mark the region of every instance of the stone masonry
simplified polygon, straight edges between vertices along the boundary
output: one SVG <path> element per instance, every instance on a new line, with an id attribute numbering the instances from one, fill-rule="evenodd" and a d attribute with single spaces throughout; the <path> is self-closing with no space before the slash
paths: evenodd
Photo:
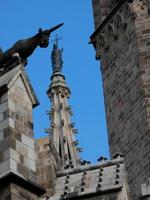
<path id="1" fill-rule="evenodd" d="M 19 199 L 30 199 L 26 197 L 29 196 L 33 199 L 38 199 L 36 198 L 46 191 L 41 187 L 36 184 L 36 163 L 35 144 L 33 136 L 32 107 L 38 106 L 38 101 L 35 95 L 31 86 L 28 78 L 24 70 L 22 65 L 19 65 L 7 72 L 0 77 L 0 185 L 4 185 L 0 189 L 0 199 L 10 199 L 14 200 Z"/>
<path id="2" fill-rule="evenodd" d="M 65 199 L 72 200 L 70 199 L 78 200 L 82 199 L 87 200 L 122 200 L 129 200 L 128 188 L 127 187 L 124 168 L 124 162 L 123 158 L 116 158 L 116 159 L 109 161 L 103 161 L 100 163 L 82 166 L 77 167 L 73 169 L 62 171 L 57 172 L 56 191 L 54 197 L 51 197 L 50 200 L 61 200 Z"/>
<path id="3" fill-rule="evenodd" d="M 51 142 L 49 138 L 50 137 L 47 137 L 43 138 L 37 139 L 36 144 L 37 160 L 36 167 L 36 181 L 46 189 L 48 195 L 53 195 L 55 192 L 56 176 L 56 172 L 61 169 L 60 157 L 59 156 L 55 148 Z"/>
<path id="4" fill-rule="evenodd" d="M 101 61 L 101 68 L 105 102 L 106 113 L 110 151 L 112 156 L 116 152 L 122 152 L 125 157 L 125 163 L 128 183 L 129 183 L 131 195 L 134 200 L 139 200 L 142 194 L 141 184 L 146 183 L 150 174 L 150 0 L 118 1 L 112 1 L 112 5 L 108 5 L 110 11 L 104 20 L 101 10 L 98 15 L 97 4 L 106 4 L 107 0 L 93 0 L 93 7 L 96 31 L 92 34 L 91 39 L 96 51 L 96 59 Z"/>

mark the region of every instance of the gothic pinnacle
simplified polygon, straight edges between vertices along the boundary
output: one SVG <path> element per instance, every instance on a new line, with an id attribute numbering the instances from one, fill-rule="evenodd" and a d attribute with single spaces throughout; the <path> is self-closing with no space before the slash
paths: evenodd
<path id="1" fill-rule="evenodd" d="M 52 106 L 51 110 L 47 114 L 50 115 L 51 125 L 50 132 L 48 128 L 47 132 L 52 136 L 51 139 L 60 157 L 62 165 L 62 168 L 66 170 L 69 169 L 76 167 L 79 163 L 79 159 L 78 154 L 81 150 L 81 148 L 77 148 L 77 146 L 79 142 L 75 138 L 75 134 L 77 133 L 77 129 L 74 128 L 74 124 L 71 120 L 71 116 L 73 113 L 71 109 L 71 106 L 69 106 L 68 99 L 70 96 L 70 90 L 66 83 L 65 78 L 65 77 L 61 72 L 63 63 L 62 58 L 62 49 L 58 49 L 58 36 L 54 42 L 53 48 L 51 56 L 53 73 L 51 77 L 51 83 L 47 93 L 50 98 Z"/>

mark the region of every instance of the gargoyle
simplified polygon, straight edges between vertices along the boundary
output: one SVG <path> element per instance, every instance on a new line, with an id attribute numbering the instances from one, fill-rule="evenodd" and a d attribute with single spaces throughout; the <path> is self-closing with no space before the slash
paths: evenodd
<path id="1" fill-rule="evenodd" d="M 49 43 L 49 39 L 51 32 L 55 31 L 57 29 L 63 25 L 63 23 L 62 23 L 58 25 L 53 27 L 53 28 L 44 31 L 40 28 L 38 33 L 32 37 L 27 39 L 20 40 L 14 44 L 11 48 L 4 52 L 1 49 L 0 54 L 0 68 L 4 68 L 6 67 L 15 60 L 16 60 L 17 57 L 19 57 L 26 63 L 27 58 L 32 54 L 37 47 L 38 46 L 42 47 L 40 48 L 44 48 L 48 47 Z"/>

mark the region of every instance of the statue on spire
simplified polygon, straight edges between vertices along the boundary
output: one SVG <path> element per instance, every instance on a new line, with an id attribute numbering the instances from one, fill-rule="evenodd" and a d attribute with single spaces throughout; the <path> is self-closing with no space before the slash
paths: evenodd
<path id="1" fill-rule="evenodd" d="M 61 72 L 63 66 L 63 62 L 62 55 L 63 49 L 59 49 L 58 46 L 58 41 L 62 38 L 58 38 L 58 35 L 56 35 L 53 46 L 52 54 L 51 55 L 52 65 L 53 73 L 60 72 Z"/>

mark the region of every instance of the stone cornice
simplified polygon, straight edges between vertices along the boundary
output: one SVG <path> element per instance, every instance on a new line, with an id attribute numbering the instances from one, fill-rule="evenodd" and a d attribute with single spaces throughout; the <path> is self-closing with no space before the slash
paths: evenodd
<path id="1" fill-rule="evenodd" d="M 70 174 L 75 174 L 80 173 L 86 170 L 87 171 L 89 171 L 97 169 L 101 167 L 107 167 L 115 165 L 119 163 L 119 164 L 124 163 L 124 158 L 118 158 L 120 159 L 115 159 L 107 161 L 103 163 L 92 164 L 90 165 L 84 166 L 80 166 L 75 168 L 71 170 L 69 170 L 61 171 L 57 172 L 57 177 L 61 177 L 66 175 L 68 174 L 72 175 Z"/>

